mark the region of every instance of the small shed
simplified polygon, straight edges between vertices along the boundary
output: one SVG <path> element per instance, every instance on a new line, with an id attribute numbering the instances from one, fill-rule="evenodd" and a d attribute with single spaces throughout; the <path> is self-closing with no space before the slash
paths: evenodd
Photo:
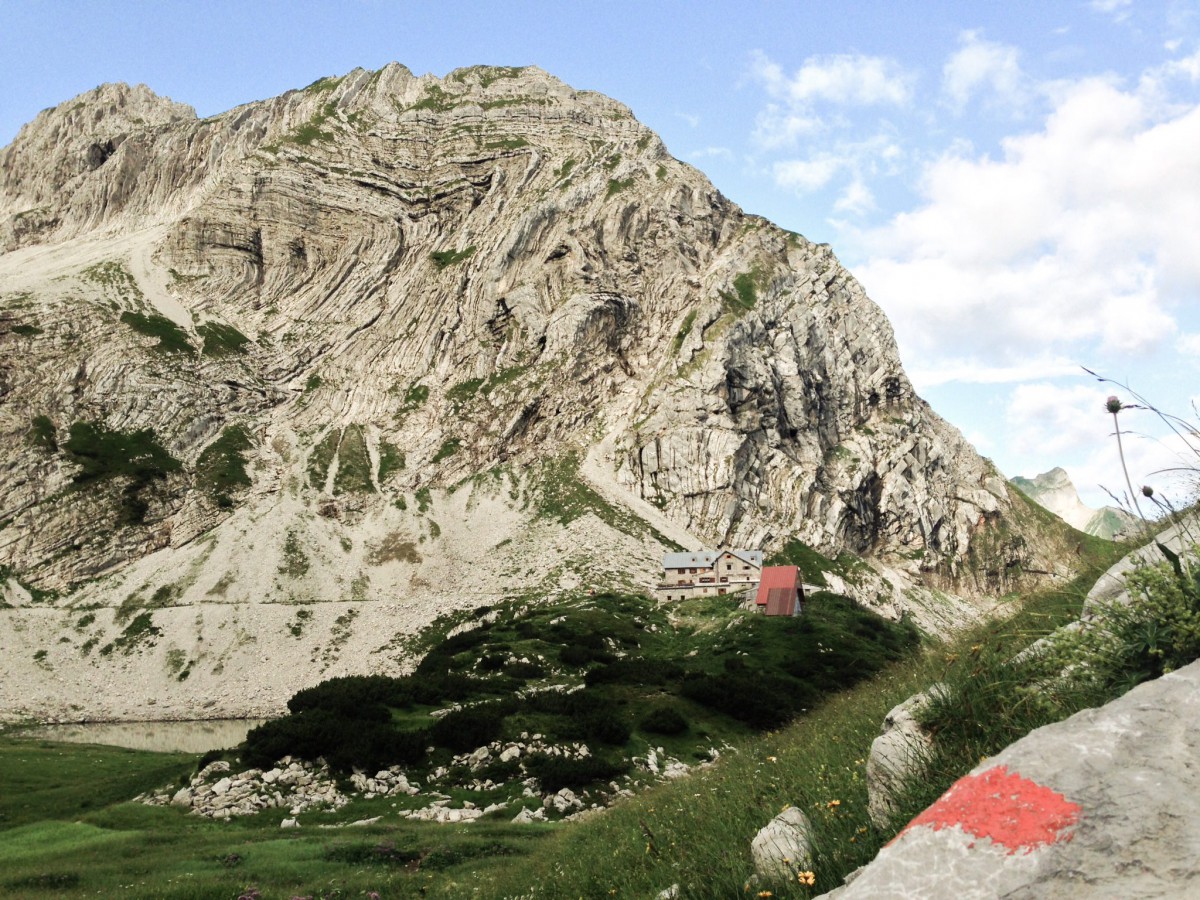
<path id="1" fill-rule="evenodd" d="M 803 608 L 804 593 L 799 568 L 794 566 L 763 567 L 756 598 L 757 610 L 769 616 L 798 616 Z"/>

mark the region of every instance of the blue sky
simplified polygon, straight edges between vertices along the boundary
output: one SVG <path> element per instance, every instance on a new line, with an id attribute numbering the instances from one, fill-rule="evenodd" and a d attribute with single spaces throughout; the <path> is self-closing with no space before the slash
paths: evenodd
<path id="1" fill-rule="evenodd" d="M 397 59 L 419 74 L 475 64 L 538 65 L 577 88 L 599 90 L 629 105 L 678 157 L 697 166 L 742 207 L 832 246 L 892 319 L 906 366 L 922 394 L 1010 477 L 1064 465 L 1093 506 L 1123 483 L 1102 400 L 1115 390 L 1082 374 L 1081 365 L 1128 383 L 1160 407 L 1191 420 L 1200 350 L 1200 0 L 1067 0 L 1053 3 L 751 0 L 747 2 L 382 2 L 52 2 L 0 0 L 0 145 L 38 112 L 106 81 L 141 82 L 208 115 L 360 66 L 373 69 Z M 1154 470 L 1179 463 L 1177 441 L 1161 438 L 1153 416 L 1133 410 L 1121 414 L 1128 427 L 1149 436 L 1128 442 L 1134 481 L 1166 484 Z"/>

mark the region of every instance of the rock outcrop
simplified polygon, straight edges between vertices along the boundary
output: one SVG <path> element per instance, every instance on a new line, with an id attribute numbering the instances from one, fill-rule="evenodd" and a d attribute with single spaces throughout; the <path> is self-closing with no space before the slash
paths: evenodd
<path id="1" fill-rule="evenodd" d="M 847 900 L 858 898 L 965 898 L 1188 897 L 1200 889 L 1200 835 L 1193 810 L 1200 801 L 1200 772 L 1194 764 L 1200 745 L 1200 662 L 1137 687 L 1116 701 L 1037 730 L 974 769 L 912 823 L 845 887 L 824 896 Z"/>
<path id="2" fill-rule="evenodd" d="M 829 250 L 740 211 L 613 99 L 573 89 L 539 70 L 480 67 L 420 78 L 395 63 L 375 72 L 359 70 L 207 119 L 140 86 L 106 85 L 39 115 L 0 156 L 0 556 L 6 578 L 0 712 L 67 718 L 270 714 L 297 688 L 334 674 L 404 670 L 408 635 L 440 613 L 597 584 L 648 587 L 667 546 L 746 545 L 774 549 L 795 538 L 829 554 L 866 555 L 874 568 L 845 588 L 866 604 L 940 632 L 979 613 L 972 599 L 1006 590 L 1037 573 L 1065 574 L 1043 531 L 996 471 L 914 393 L 897 357 L 890 324 Z M 253 692 L 227 691 L 232 673 Z"/>
<path id="3" fill-rule="evenodd" d="M 812 826 L 806 815 L 796 807 L 790 807 L 776 816 L 758 832 L 751 844 L 751 855 L 757 875 L 763 878 L 783 882 L 794 881 L 798 871 L 810 869 L 812 853 L 811 838 Z"/>
<path id="4" fill-rule="evenodd" d="M 891 710 L 885 717 L 880 734 L 872 743 L 866 769 L 870 818 L 876 827 L 885 828 L 896 812 L 895 798 L 912 779 L 920 777 L 926 766 L 932 747 L 932 737 L 919 721 L 920 715 L 938 695 L 939 687 L 935 685 L 928 690 L 911 697 Z"/>

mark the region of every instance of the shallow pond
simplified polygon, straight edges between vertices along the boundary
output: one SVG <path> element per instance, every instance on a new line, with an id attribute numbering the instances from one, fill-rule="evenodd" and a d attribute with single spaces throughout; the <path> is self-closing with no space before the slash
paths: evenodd
<path id="1" fill-rule="evenodd" d="M 250 730 L 266 720 L 262 719 L 228 719 L 223 720 L 167 721 L 67 724 L 42 726 L 21 733 L 26 737 L 70 742 L 104 744 L 136 749 L 163 752 L 205 753 L 210 750 L 228 748 L 238 745 Z"/>

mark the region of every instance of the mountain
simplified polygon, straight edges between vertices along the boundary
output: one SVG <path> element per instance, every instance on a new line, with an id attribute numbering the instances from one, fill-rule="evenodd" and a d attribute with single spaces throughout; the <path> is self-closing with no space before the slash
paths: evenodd
<path id="1" fill-rule="evenodd" d="M 1075 528 L 1087 534 L 1110 540 L 1127 533 L 1136 523 L 1135 517 L 1120 508 L 1107 506 L 1097 510 L 1084 505 L 1066 471 L 1059 466 L 1031 479 L 1019 476 L 1012 478 L 1010 482 L 1027 496 Z"/>
<path id="2" fill-rule="evenodd" d="M 1066 567 L 1056 561 L 1063 540 L 985 459 L 916 395 L 900 364 L 889 322 L 829 249 L 741 211 L 613 99 L 573 89 L 536 68 L 468 67 L 440 79 L 394 65 L 335 78 L 205 119 L 142 86 L 107 84 L 38 115 L 0 155 L 0 556 L 4 577 L 0 709 L 9 715 L 140 718 L 275 712 L 294 689 L 332 675 L 410 667 L 414 632 L 440 614 L 462 614 L 505 597 L 541 598 L 597 585 L 653 586 L 664 549 L 727 546 L 862 556 L 835 587 L 894 619 L 906 612 L 933 633 L 978 617 L 992 596 Z"/>

